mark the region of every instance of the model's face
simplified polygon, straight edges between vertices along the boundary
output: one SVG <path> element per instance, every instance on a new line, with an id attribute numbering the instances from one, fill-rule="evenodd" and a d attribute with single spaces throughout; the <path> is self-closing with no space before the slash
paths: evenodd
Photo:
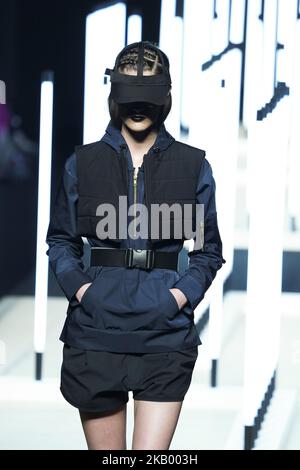
<path id="1" fill-rule="evenodd" d="M 160 106 L 146 102 L 136 102 L 132 103 L 119 104 L 120 116 L 123 123 L 129 130 L 136 132 L 141 132 L 151 128 L 156 121 L 159 116 L 161 110 L 161 106 Z M 137 72 L 132 70 L 128 70 L 124 73 L 132 75 L 137 75 Z M 150 71 L 144 71 L 144 75 L 150 75 L 153 73 Z"/>
<path id="2" fill-rule="evenodd" d="M 135 102 L 137 103 L 119 104 L 120 116 L 123 123 L 129 130 L 137 132 L 141 131 L 145 131 L 154 125 L 157 119 L 160 111 L 160 107 L 149 103 L 143 102 Z"/>

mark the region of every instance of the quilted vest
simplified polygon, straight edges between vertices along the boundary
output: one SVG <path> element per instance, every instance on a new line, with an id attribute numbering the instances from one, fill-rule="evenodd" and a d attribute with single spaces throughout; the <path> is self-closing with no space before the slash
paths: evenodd
<path id="1" fill-rule="evenodd" d="M 170 207 L 175 203 L 179 204 L 182 210 L 174 213 L 169 211 L 169 221 L 170 231 L 168 236 L 169 240 L 178 236 L 178 231 L 175 237 L 175 224 L 182 229 L 182 240 L 190 239 L 192 236 L 186 236 L 184 226 L 190 226 L 194 232 L 196 228 L 196 190 L 201 166 L 205 157 L 205 151 L 174 140 L 167 149 L 152 155 L 144 155 L 144 185 L 145 189 L 144 202 L 148 210 L 148 239 L 153 246 L 164 239 L 160 222 L 158 233 L 152 233 L 151 220 L 151 204 L 166 204 Z M 106 203 L 114 205 L 116 216 L 116 232 L 109 234 L 108 240 L 115 245 L 122 243 L 119 234 L 120 224 L 124 223 L 124 216 L 120 221 L 119 206 L 119 196 L 128 196 L 128 180 L 127 161 L 123 151 L 117 152 L 105 142 L 98 141 L 87 145 L 79 145 L 75 147 L 77 166 L 78 190 L 77 221 L 77 234 L 89 238 L 101 238 L 96 230 L 98 222 L 107 215 L 96 215 L 97 207 L 101 204 Z M 190 204 L 191 211 L 184 210 L 184 204 Z"/>

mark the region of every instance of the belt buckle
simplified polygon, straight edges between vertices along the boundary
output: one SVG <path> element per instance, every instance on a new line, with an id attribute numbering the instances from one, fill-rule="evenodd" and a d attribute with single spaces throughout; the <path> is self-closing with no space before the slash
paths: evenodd
<path id="1" fill-rule="evenodd" d="M 153 266 L 154 253 L 153 250 L 147 250 L 137 249 L 137 250 L 130 248 L 129 247 L 126 251 L 126 267 L 131 268 L 136 267 L 144 269 L 151 269 Z"/>

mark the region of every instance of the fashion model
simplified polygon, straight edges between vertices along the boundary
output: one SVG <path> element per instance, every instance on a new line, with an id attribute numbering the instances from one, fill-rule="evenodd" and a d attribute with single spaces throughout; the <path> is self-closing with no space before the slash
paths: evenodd
<path id="1" fill-rule="evenodd" d="M 177 424 L 185 395 L 189 388 L 201 341 L 194 322 L 194 312 L 224 261 L 222 254 L 222 244 L 218 228 L 215 201 L 215 183 L 210 165 L 205 156 L 205 151 L 175 140 L 165 128 L 164 122 L 171 108 L 171 78 L 168 56 L 149 40 L 127 45 L 118 55 L 113 69 L 106 69 L 106 75 L 110 75 L 111 87 L 108 103 L 111 118 L 104 135 L 99 141 L 75 147 L 75 152 L 67 159 L 59 190 L 57 194 L 47 234 L 48 254 L 51 267 L 69 302 L 66 318 L 60 339 L 64 343 L 60 390 L 67 401 L 79 410 L 88 449 L 126 449 L 126 415 L 129 390 L 134 396 L 134 427 L 131 449 L 169 449 Z M 178 273 L 178 256 L 185 239 L 195 240 L 194 249 L 188 253 L 189 265 L 183 274 Z M 84 236 L 90 245 L 90 263 L 86 269 L 82 261 Z M 198 221 L 198 206 L 204 207 L 203 220 Z M 202 244 L 197 238 L 198 232 L 202 232 Z M 157 212 L 157 205 L 164 208 L 161 213 Z"/>

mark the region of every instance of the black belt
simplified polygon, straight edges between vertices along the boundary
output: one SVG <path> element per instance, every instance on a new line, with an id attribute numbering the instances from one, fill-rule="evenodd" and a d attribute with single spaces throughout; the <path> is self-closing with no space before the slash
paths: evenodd
<path id="1" fill-rule="evenodd" d="M 176 270 L 177 272 L 178 253 L 157 251 L 153 250 L 146 250 L 127 248 L 129 249 L 111 249 L 96 247 L 98 248 L 91 248 L 91 255 L 90 266 L 114 266 L 130 268 L 135 268 L 135 267 L 143 269 L 162 268 Z"/>

